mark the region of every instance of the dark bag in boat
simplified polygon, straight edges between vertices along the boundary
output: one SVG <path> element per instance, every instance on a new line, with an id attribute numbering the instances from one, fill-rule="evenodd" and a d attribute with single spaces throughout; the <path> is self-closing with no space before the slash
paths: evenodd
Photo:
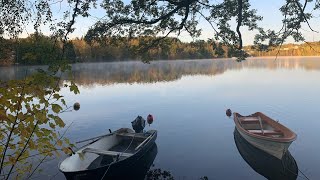
<path id="1" fill-rule="evenodd" d="M 144 119 L 140 116 L 138 116 L 135 120 L 131 122 L 132 124 L 132 128 L 136 131 L 134 132 L 138 133 L 142 132 L 145 126 L 145 119 Z"/>

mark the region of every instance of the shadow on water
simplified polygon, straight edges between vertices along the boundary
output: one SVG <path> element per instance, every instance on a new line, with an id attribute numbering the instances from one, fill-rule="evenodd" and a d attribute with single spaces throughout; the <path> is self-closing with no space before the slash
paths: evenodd
<path id="1" fill-rule="evenodd" d="M 255 147 L 245 140 L 235 128 L 234 133 L 234 137 L 235 143 L 239 152 L 242 157 L 252 169 L 261 175 L 268 179 L 279 180 L 292 180 L 297 179 L 298 171 L 298 167 L 295 160 L 289 151 L 283 156 L 282 161 L 273 156 Z"/>

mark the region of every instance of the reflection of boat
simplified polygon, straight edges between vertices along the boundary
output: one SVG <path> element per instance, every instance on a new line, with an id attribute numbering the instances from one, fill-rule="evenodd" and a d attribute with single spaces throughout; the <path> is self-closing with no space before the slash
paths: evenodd
<path id="1" fill-rule="evenodd" d="M 81 148 L 74 154 L 67 158 L 59 165 L 59 169 L 63 172 L 67 179 L 103 179 L 107 177 L 116 177 L 130 174 L 132 168 L 137 166 L 136 162 L 140 160 L 153 146 L 157 136 L 157 131 L 153 130 L 150 130 L 145 133 L 136 133 L 132 130 L 127 128 L 123 128 L 111 133 L 103 136 L 91 143 Z"/>
<path id="2" fill-rule="evenodd" d="M 242 136 L 244 138 L 250 143 L 256 147 L 280 159 L 282 158 L 283 154 L 285 154 L 288 149 L 290 145 L 296 138 L 296 134 L 286 127 L 277 122 L 260 112 L 258 112 L 248 116 L 243 116 L 238 113 L 234 113 L 234 121 L 237 129 Z"/>
<path id="3" fill-rule="evenodd" d="M 282 160 L 279 159 L 253 146 L 244 139 L 235 128 L 234 135 L 234 139 L 238 150 L 242 157 L 250 166 L 255 171 L 268 179 L 289 180 L 296 179 L 298 174 L 298 168 L 295 160 L 292 156 L 289 151 L 284 154 Z"/>

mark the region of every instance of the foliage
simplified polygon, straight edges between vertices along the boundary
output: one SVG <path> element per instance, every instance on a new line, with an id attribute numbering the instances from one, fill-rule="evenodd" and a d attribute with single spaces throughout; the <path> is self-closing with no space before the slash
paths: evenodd
<path id="1" fill-rule="evenodd" d="M 10 60 L 13 56 L 12 51 L 15 51 L 16 59 L 25 64 L 32 64 L 41 63 L 50 64 L 48 70 L 41 70 L 37 73 L 20 80 L 13 80 L 5 82 L 0 82 L 0 153 L 0 175 L 2 179 L 16 178 L 30 178 L 47 157 L 51 156 L 61 150 L 68 154 L 69 140 L 64 138 L 59 132 L 65 125 L 64 121 L 58 115 L 67 110 L 66 101 L 60 94 L 61 76 L 57 76 L 58 73 L 71 69 L 64 63 L 67 56 L 72 57 L 72 46 L 68 45 L 68 34 L 74 31 L 72 27 L 78 15 L 87 16 L 88 5 L 94 1 L 67 0 L 69 5 L 76 5 L 73 10 L 64 12 L 65 16 L 60 22 L 54 21 L 51 6 L 57 2 L 54 0 L 2 0 L 0 3 L 0 37 L 1 42 L 0 49 L 1 55 L 4 54 L 4 61 Z M 25 28 L 29 23 L 33 23 L 35 33 L 20 42 L 18 36 Z M 52 33 L 52 37 L 42 36 L 40 28 L 43 25 L 48 25 Z M 72 82 L 61 84 L 76 94 L 79 93 L 76 85 Z M 33 157 L 39 158 L 38 164 L 29 159 Z M 67 19 L 69 14 L 73 14 L 71 20 Z M 4 37 L 10 38 L 10 41 L 4 39 Z M 10 47 L 4 48 L 6 44 Z"/>
<path id="2" fill-rule="evenodd" d="M 320 6 L 318 0 L 305 0 L 303 4 L 298 0 L 286 0 L 284 5 L 280 9 L 284 17 L 282 29 L 278 32 L 274 30 L 266 30 L 258 26 L 258 22 L 262 21 L 262 17 L 257 14 L 257 9 L 252 9 L 249 0 L 227 0 L 219 1 L 197 0 L 185 0 L 181 1 L 165 0 L 161 1 L 133 0 L 127 3 L 119 0 L 104 0 L 101 6 L 106 10 L 106 15 L 100 20 L 87 32 L 86 39 L 90 41 L 102 39 L 107 36 L 125 36 L 129 37 L 148 36 L 157 36 L 162 33 L 163 37 L 159 37 L 154 41 L 142 44 L 140 50 L 142 54 L 147 49 L 153 46 L 170 34 L 180 35 L 184 31 L 188 33 L 193 37 L 197 37 L 201 34 L 201 30 L 198 25 L 201 18 L 208 22 L 213 30 L 212 36 L 214 40 L 229 48 L 228 52 L 229 56 L 236 56 L 239 60 L 246 59 L 247 55 L 243 49 L 242 34 L 240 28 L 244 28 L 250 31 L 257 32 L 254 43 L 256 49 L 262 50 L 266 50 L 283 44 L 285 40 L 291 37 L 297 42 L 305 41 L 300 31 L 303 24 L 308 25 L 309 29 L 313 31 L 309 21 L 312 17 L 311 13 L 306 12 L 306 6 L 314 1 L 313 10 L 319 10 Z"/>
<path id="3" fill-rule="evenodd" d="M 273 48 L 266 51 L 260 51 L 256 49 L 256 48 L 252 46 L 248 46 L 244 47 L 244 50 L 250 54 L 252 56 L 319 56 L 320 54 L 320 43 L 318 42 L 306 42 L 302 44 L 283 44 L 280 46 L 276 46 Z"/>
<path id="4" fill-rule="evenodd" d="M 149 170 L 146 175 L 146 179 L 155 180 L 161 179 L 164 180 L 174 180 L 174 178 L 171 174 L 171 172 L 165 170 L 159 169 L 152 169 L 154 170 Z"/>
<path id="5" fill-rule="evenodd" d="M 61 48 L 59 48 L 55 41 L 49 37 L 36 33 L 37 34 L 32 34 L 26 38 L 20 39 L 18 39 L 18 41 L 16 49 L 16 56 L 17 63 L 22 64 L 30 65 L 37 64 L 49 64 L 60 57 L 61 55 Z"/>
<path id="6" fill-rule="evenodd" d="M 106 11 L 106 15 L 104 19 L 96 23 L 94 27 L 88 31 L 86 38 L 89 40 L 95 40 L 107 36 L 116 35 L 132 37 L 141 36 L 155 36 L 163 33 L 165 38 L 172 33 L 180 34 L 184 30 L 193 37 L 197 37 L 201 34 L 201 30 L 197 26 L 199 22 L 199 17 L 204 18 L 212 27 L 215 32 L 213 36 L 215 41 L 219 41 L 223 44 L 233 49 L 234 54 L 240 57 L 246 55 L 242 50 L 242 39 L 240 30 L 240 26 L 247 26 L 249 30 L 258 29 L 257 21 L 263 19 L 256 14 L 256 10 L 250 9 L 250 4 L 248 0 L 225 0 L 221 2 L 210 2 L 206 0 L 170 1 L 172 0 L 156 1 L 149 1 L 145 0 L 139 1 L 133 0 L 126 4 L 121 1 L 115 0 L 104 0 L 102 6 Z M 142 50 L 151 47 L 164 38 L 159 38 L 155 41 L 144 44 Z M 235 18 L 237 21 L 237 31 L 232 30 L 230 24 Z"/>
<path id="7" fill-rule="evenodd" d="M 311 31 L 315 31 L 309 22 L 313 15 L 307 12 L 307 5 L 313 3 L 312 11 L 320 10 L 319 0 L 305 0 L 302 5 L 299 0 L 286 0 L 284 5 L 280 9 L 283 15 L 283 26 L 280 31 L 265 30 L 257 25 L 263 18 L 257 14 L 257 10 L 251 8 L 249 0 L 225 0 L 219 1 L 197 0 L 160 0 L 133 0 L 124 2 L 119 0 L 103 0 L 100 5 L 105 11 L 105 16 L 100 20 L 86 33 L 85 40 L 90 45 L 83 48 L 68 42 L 68 35 L 74 31 L 73 26 L 78 16 L 88 17 L 90 8 L 96 7 L 97 0 L 70 0 L 64 1 L 71 9 L 64 11 L 62 20 L 58 21 L 53 18 L 52 6 L 63 1 L 51 0 L 1 0 L 0 5 L 0 50 L 2 62 L 11 63 L 14 56 L 13 50 L 19 63 L 30 64 L 52 64 L 47 71 L 42 71 L 25 79 L 6 82 L 0 82 L 0 125 L 1 161 L 0 174 L 8 179 L 14 172 L 17 176 L 23 172 L 31 172 L 23 175 L 30 177 L 38 166 L 34 166 L 26 159 L 35 152 L 45 154 L 44 158 L 51 155 L 56 149 L 56 145 L 63 145 L 57 129 L 64 126 L 64 122 L 59 118 L 59 113 L 63 112 L 65 101 L 59 93 L 60 78 L 56 76 L 59 70 L 65 70 L 63 64 L 68 57 L 71 63 L 76 60 L 77 53 L 83 53 L 95 58 L 102 54 L 102 58 L 109 56 L 113 58 L 138 57 L 147 61 L 153 57 L 170 58 L 171 54 L 189 53 L 189 57 L 208 56 L 213 52 L 207 48 L 212 45 L 216 54 L 221 57 L 224 51 L 229 56 L 237 56 L 239 61 L 245 59 L 248 55 L 243 49 L 241 28 L 245 27 L 250 31 L 258 30 L 253 48 L 271 52 L 275 47 L 282 46 L 285 40 L 291 37 L 297 42 L 305 41 L 300 31 L 303 24 L 307 25 Z M 170 34 L 179 35 L 183 32 L 187 32 L 194 38 L 198 38 L 202 31 L 198 26 L 201 17 L 213 28 L 212 40 L 205 42 L 193 42 L 186 45 L 174 39 L 167 38 Z M 18 39 L 19 34 L 24 31 L 25 26 L 33 23 L 35 34 L 24 40 Z M 52 33 L 50 38 L 41 35 L 41 25 L 47 25 Z M 72 91 L 78 93 L 76 85 L 72 82 L 66 86 Z M 3 37 L 10 38 L 11 41 L 4 40 Z M 3 48 L 7 45 L 11 48 Z"/>
<path id="8" fill-rule="evenodd" d="M 67 153 L 70 151 L 63 145 L 63 141 L 66 146 L 70 146 L 68 139 L 62 137 L 59 133 L 59 128 L 63 128 L 65 125 L 64 121 L 58 115 L 68 109 L 64 98 L 59 93 L 60 89 L 59 78 L 41 70 L 39 72 L 27 77 L 22 80 L 14 80 L 7 82 L 1 82 L 0 93 L 0 112 L 1 124 L 0 140 L 1 144 L 0 149 L 1 166 L 0 170 L 7 180 L 13 171 L 19 178 L 22 175 L 27 177 L 26 172 L 32 174 L 36 166 L 28 161 L 28 157 L 33 155 L 37 152 L 45 156 L 52 156 L 60 150 L 55 146 L 60 146 L 60 148 Z M 64 86 L 69 87 L 71 91 L 77 94 L 79 92 L 74 83 L 64 84 Z"/>
<path id="9" fill-rule="evenodd" d="M 313 17 L 311 13 L 306 13 L 306 8 L 308 4 L 314 2 L 313 6 L 312 11 L 319 10 L 320 6 L 320 2 L 317 0 L 305 0 L 302 5 L 299 0 L 286 0 L 286 2 L 280 9 L 283 16 L 283 21 L 282 19 L 283 24 L 282 28 L 278 31 L 272 30 L 263 30 L 261 27 L 259 30 L 259 34 L 256 35 L 254 43 L 256 49 L 263 50 L 267 51 L 272 49 L 277 46 L 281 46 L 289 37 L 293 38 L 297 42 L 305 42 L 305 39 L 301 33 L 301 29 L 303 24 L 307 24 L 307 25 L 311 31 L 316 32 L 310 25 L 309 20 Z"/>
<path id="10" fill-rule="evenodd" d="M 42 0 L 33 1 L 21 0 L 2 0 L 0 3 L 0 35 L 6 35 L 10 37 L 17 37 L 18 34 L 22 32 L 25 27 L 29 22 L 33 21 L 35 30 L 38 31 L 40 25 L 48 23 L 52 21 L 52 13 L 50 7 L 50 1 Z M 52 25 L 51 23 L 51 27 L 53 27 Z"/>
<path id="11" fill-rule="evenodd" d="M 151 41 L 157 39 L 150 37 L 139 37 L 130 39 L 123 37 L 106 37 L 103 41 L 87 43 L 84 39 L 77 38 L 69 41 L 65 44 L 65 53 L 64 58 L 68 63 L 81 62 L 94 62 L 138 60 L 143 55 L 138 53 L 137 49 L 140 43 L 144 43 L 146 41 Z M 207 41 L 199 40 L 191 42 L 181 42 L 180 39 L 167 37 L 143 54 L 150 59 L 155 60 L 193 59 L 218 58 L 233 57 L 233 49 L 211 39 Z M 39 34 L 37 38 L 36 35 L 33 34 L 26 38 L 17 38 L 18 44 L 14 50 L 10 45 L 0 47 L 0 53 L 6 54 L 0 61 L 0 65 L 9 65 L 15 63 L 31 65 L 39 64 L 39 65 L 56 63 L 58 56 L 62 56 L 62 42 L 59 41 L 55 42 L 50 37 Z M 320 43 L 315 43 L 307 42 L 303 44 L 284 44 L 280 46 L 275 46 L 267 51 L 262 51 L 253 46 L 244 46 L 243 50 L 250 56 L 304 56 L 319 55 L 320 51 Z M 12 44 L 15 42 L 3 39 L 6 44 Z"/>
<path id="12" fill-rule="evenodd" d="M 65 50 L 64 59 L 68 60 L 69 63 L 78 62 L 116 61 L 135 60 L 139 60 L 140 55 L 136 49 L 138 48 L 139 44 L 154 40 L 156 38 L 148 37 L 142 37 L 129 39 L 125 38 L 110 37 L 105 39 L 102 41 L 88 44 L 84 39 L 76 39 L 68 41 L 65 45 Z M 17 39 L 18 42 L 17 46 L 13 52 L 16 52 L 16 62 L 20 64 L 31 65 L 40 64 L 38 65 L 51 64 L 62 54 L 62 42 L 53 40 L 48 36 L 32 34 L 26 38 L 21 38 Z M 215 57 L 215 51 L 212 46 L 212 42 L 208 42 L 201 40 L 189 43 L 185 43 L 175 38 L 171 38 L 167 37 L 157 44 L 155 47 L 151 48 L 144 54 L 150 59 L 160 59 L 164 60 L 173 59 L 196 59 L 211 58 Z M 219 57 L 224 57 L 224 54 L 220 54 Z M 14 60 L 10 62 L 13 64 Z M 222 47 L 221 43 L 219 47 Z"/>
<path id="13" fill-rule="evenodd" d="M 145 178 L 149 180 L 173 180 L 175 179 L 171 173 L 170 171 L 163 170 L 159 168 L 155 169 L 153 169 L 148 171 Z M 200 180 L 206 180 L 210 179 L 206 176 L 202 176 L 204 177 L 200 177 Z"/>
<path id="14" fill-rule="evenodd" d="M 131 53 L 135 53 L 138 59 L 149 60 L 154 58 L 150 55 L 149 50 L 155 49 L 161 41 L 166 42 L 166 37 L 170 35 L 179 35 L 184 32 L 190 34 L 192 38 L 197 38 L 201 34 L 201 30 L 198 25 L 200 21 L 205 20 L 212 29 L 212 41 L 216 42 L 229 49 L 226 53 L 230 56 L 236 56 L 240 60 L 244 59 L 249 55 L 243 50 L 242 33 L 243 29 L 251 31 L 256 34 L 254 42 L 254 48 L 258 50 L 270 51 L 277 47 L 282 45 L 288 38 L 292 38 L 297 42 L 305 41 L 300 31 L 303 24 L 307 25 L 311 31 L 315 31 L 309 21 L 313 17 L 312 12 L 319 10 L 320 5 L 318 0 L 306 0 L 301 3 L 299 0 L 286 0 L 280 10 L 283 16 L 283 26 L 279 31 L 262 29 L 257 23 L 263 19 L 258 14 L 258 10 L 251 8 L 251 4 L 249 0 L 225 0 L 219 1 L 197 0 L 184 0 L 180 1 L 170 0 L 157 1 L 141 0 L 122 1 L 118 0 L 103 0 L 99 5 L 105 10 L 105 14 L 87 33 L 85 38 L 91 47 L 98 42 L 104 42 L 107 37 L 111 39 L 127 37 L 130 42 L 132 38 L 143 37 L 153 37 L 151 38 L 145 38 L 137 44 L 134 49 L 123 51 L 127 56 Z M 52 0 L 48 1 L 41 0 L 37 1 L 29 0 L 15 1 L 0 1 L 0 35 L 10 34 L 14 37 L 22 31 L 26 23 L 33 22 L 35 31 L 38 32 L 41 24 L 48 24 L 54 38 L 60 38 L 61 42 L 66 43 L 68 34 L 72 33 L 75 29 L 71 27 L 75 22 L 77 16 L 81 16 L 86 17 L 90 16 L 89 9 L 97 7 L 97 0 L 71 0 L 67 2 L 73 11 L 68 11 L 63 12 L 65 21 L 69 17 L 70 21 L 57 22 L 53 20 L 53 15 L 51 11 L 52 6 L 63 1 Z M 28 54 L 25 58 L 33 60 L 37 58 L 32 54 Z M 222 55 L 221 47 L 217 46 L 218 57 Z M 70 56 L 74 56 L 72 50 Z M 110 52 L 113 50 L 119 50 L 111 48 Z M 112 56 L 109 52 L 108 56 Z"/>
<path id="15" fill-rule="evenodd" d="M 0 65 L 9 65 L 14 63 L 13 50 L 12 43 L 10 41 L 0 37 Z"/>
<path id="16" fill-rule="evenodd" d="M 149 37 L 140 37 L 128 39 L 129 38 L 119 38 L 115 37 L 105 38 L 103 42 L 98 42 L 92 43 L 91 41 L 91 46 L 83 46 L 87 48 L 85 52 L 90 53 L 86 55 L 82 54 L 77 54 L 80 59 L 85 62 L 92 61 L 112 61 L 135 60 L 141 60 L 142 56 L 144 61 L 146 59 L 153 60 L 158 59 L 162 60 L 183 59 L 193 59 L 214 58 L 214 50 L 212 49 L 211 42 L 208 42 L 201 40 L 189 43 L 182 42 L 176 38 L 165 38 L 160 42 L 156 45 L 142 53 L 139 49 L 141 45 L 151 41 L 156 40 L 156 38 L 147 36 Z M 73 40 L 72 42 L 79 45 L 74 45 L 80 49 L 80 44 L 84 44 L 81 39 Z M 92 57 L 86 59 L 81 57 Z"/>

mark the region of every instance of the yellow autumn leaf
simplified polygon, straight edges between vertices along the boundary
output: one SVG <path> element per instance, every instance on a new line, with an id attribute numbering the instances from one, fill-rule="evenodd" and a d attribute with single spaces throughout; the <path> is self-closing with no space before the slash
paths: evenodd
<path id="1" fill-rule="evenodd" d="M 62 141 L 60 140 L 58 140 L 57 143 L 58 146 L 62 146 Z"/>
<path id="2" fill-rule="evenodd" d="M 62 110 L 61 106 L 57 104 L 52 104 L 52 108 L 53 112 L 58 113 Z"/>

